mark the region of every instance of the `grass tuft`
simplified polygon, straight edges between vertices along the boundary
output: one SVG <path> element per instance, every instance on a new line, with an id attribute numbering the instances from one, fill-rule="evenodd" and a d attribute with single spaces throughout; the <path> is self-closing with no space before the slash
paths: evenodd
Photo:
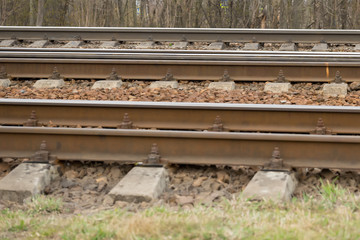
<path id="1" fill-rule="evenodd" d="M 331 182 L 331 183 L 327 180 L 324 182 L 321 178 L 320 181 L 320 192 L 325 203 L 329 203 L 332 206 L 336 205 L 336 203 L 340 200 L 344 199 L 347 196 L 345 195 L 350 195 L 350 192 L 347 191 L 343 188 L 338 185 L 335 184 L 336 179 Z"/>
<path id="2" fill-rule="evenodd" d="M 12 226 L 8 229 L 8 231 L 13 232 L 19 232 L 26 231 L 28 230 L 27 225 L 23 219 L 22 219 L 19 221 L 20 222 Z"/>
<path id="3" fill-rule="evenodd" d="M 34 197 L 33 197 L 30 202 L 27 203 L 28 211 L 28 212 L 33 214 L 46 213 L 58 213 L 62 212 L 63 207 L 63 203 L 61 199 L 39 195 Z"/>

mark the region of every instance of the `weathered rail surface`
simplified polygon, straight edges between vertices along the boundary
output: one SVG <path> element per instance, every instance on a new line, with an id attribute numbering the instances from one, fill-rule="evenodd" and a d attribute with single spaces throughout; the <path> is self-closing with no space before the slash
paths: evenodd
<path id="1" fill-rule="evenodd" d="M 308 133 L 315 130 L 318 120 L 322 119 L 329 133 L 335 134 L 360 134 L 360 107 L 309 106 L 287 105 L 236 104 L 190 103 L 142 102 L 100 101 L 58 100 L 5 99 L 4 99 L 0 99 L 0 125 L 22 125 L 29 119 L 31 112 L 36 110 L 39 125 L 51 123 L 55 125 L 66 126 L 79 125 L 85 127 L 90 126 L 94 127 L 117 128 L 123 121 L 125 113 L 127 113 L 134 128 L 149 129 L 207 130 L 211 130 L 217 116 L 219 116 L 225 131 L 270 132 L 295 133 Z"/>
<path id="2" fill-rule="evenodd" d="M 195 28 L 116 28 L 82 27 L 22 27 L 4 26 L 0 28 L 0 39 L 16 39 L 37 40 L 41 39 L 58 40 L 84 40 L 107 41 L 111 40 L 126 41 L 145 41 L 149 40 L 156 41 L 188 41 L 190 42 L 201 41 L 246 42 L 293 42 L 298 43 L 317 42 L 340 43 L 359 43 L 360 35 L 360 30 L 320 30 L 280 29 L 251 29 L 201 28 L 203 29 Z"/>
<path id="3" fill-rule="evenodd" d="M 281 157 L 285 164 L 295 167 L 309 167 L 347 169 L 360 169 L 360 162 L 358 158 L 360 151 L 360 136 L 335 136 L 276 134 L 246 133 L 227 133 L 172 131 L 89 129 L 49 128 L 14 127 L 0 127 L 0 157 L 30 157 L 39 149 L 39 145 L 44 139 L 47 143 L 48 151 L 60 160 L 103 161 L 130 162 L 140 162 L 146 160 L 151 147 L 155 142 L 158 146 L 161 161 L 165 163 L 190 164 L 242 165 L 249 166 L 262 166 L 268 163 L 275 147 L 279 147 L 281 151 Z"/>
<path id="4" fill-rule="evenodd" d="M 322 53 L 316 54 L 266 53 L 262 54 L 256 53 L 237 53 L 232 52 L 219 54 L 203 53 L 162 52 L 158 51 L 133 52 L 129 51 L 119 52 L 72 52 L 68 50 L 61 52 L 49 52 L 43 51 L 0 51 L 0 65 L 5 66 L 8 73 L 15 78 L 41 78 L 48 77 L 54 67 L 58 68 L 59 72 L 66 78 L 83 79 L 105 79 L 115 67 L 120 76 L 125 79 L 154 80 L 163 79 L 170 68 L 175 79 L 182 80 L 208 80 L 217 81 L 221 79 L 226 69 L 233 81 L 275 81 L 280 70 L 284 72 L 286 79 L 292 82 L 329 82 L 333 80 L 337 71 L 341 72 L 343 79 L 348 82 L 359 81 L 360 71 L 360 55 L 355 53 L 349 54 L 326 54 Z"/>

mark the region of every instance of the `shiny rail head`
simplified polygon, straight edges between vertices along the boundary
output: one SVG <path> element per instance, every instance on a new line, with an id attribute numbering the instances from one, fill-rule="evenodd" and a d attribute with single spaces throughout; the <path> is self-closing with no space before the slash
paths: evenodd
<path id="1" fill-rule="evenodd" d="M 285 112 L 289 111 L 298 112 L 317 112 L 360 113 L 360 107 L 354 106 L 325 106 L 303 105 L 288 105 L 266 104 L 244 104 L 222 103 L 201 103 L 179 102 L 149 102 L 109 101 L 83 100 L 59 100 L 37 99 L 0 99 L 0 106 L 41 106 L 50 106 L 57 107 L 55 106 L 74 107 L 86 107 L 123 108 L 140 108 L 147 109 L 151 108 L 160 109 L 183 109 L 224 110 L 230 110 L 237 111 L 235 110 L 254 111 L 274 111 Z"/>

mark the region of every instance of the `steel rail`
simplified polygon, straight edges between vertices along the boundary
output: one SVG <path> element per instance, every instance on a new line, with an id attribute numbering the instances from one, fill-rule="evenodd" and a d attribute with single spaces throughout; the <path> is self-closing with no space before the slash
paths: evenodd
<path id="1" fill-rule="evenodd" d="M 234 104 L 204 103 L 178 103 L 156 102 L 133 102 L 109 101 L 52 100 L 10 99 L 0 99 L 0 125 L 21 125 L 29 118 L 32 111 L 36 111 L 39 123 L 47 125 L 50 121 L 53 125 L 72 126 L 80 125 L 84 127 L 92 126 L 93 127 L 116 128 L 123 120 L 125 113 L 128 113 L 134 127 L 142 129 L 167 129 L 190 130 L 210 130 L 217 115 L 221 118 L 225 131 L 268 132 L 297 133 L 309 133 L 315 129 L 319 118 L 322 118 L 325 125 L 334 134 L 360 134 L 360 107 L 309 106 L 291 105 Z"/>
<path id="2" fill-rule="evenodd" d="M 255 61 L 282 62 L 288 63 L 295 62 L 317 62 L 324 63 L 339 62 L 352 63 L 350 62 L 359 63 L 360 61 L 360 54 L 356 53 L 350 54 L 334 54 L 312 53 L 301 54 L 297 53 L 264 53 L 254 52 L 256 53 L 240 52 L 235 53 L 233 52 L 228 53 L 192 52 L 163 52 L 159 51 L 149 52 L 133 52 L 129 51 L 113 52 L 91 52 L 85 51 L 81 52 L 63 51 L 62 52 L 42 51 L 32 50 L 34 51 L 26 51 L 22 52 L 16 51 L 0 51 L 0 58 L 19 58 L 23 59 L 25 58 L 70 59 L 108 59 L 115 60 L 119 59 L 132 60 L 154 60 L 158 61 L 163 60 L 209 61 L 234 61 L 238 62 L 247 61 L 257 62 Z"/>
<path id="3" fill-rule="evenodd" d="M 312 30 L 290 29 L 240 29 L 218 28 L 127 28 L 83 27 L 24 27 L 4 26 L 0 28 L 0 39 L 4 39 L 37 40 L 41 39 L 58 40 L 76 40 L 107 41 L 111 40 L 126 41 L 144 41 L 148 40 L 159 41 L 187 41 L 191 42 L 200 41 L 206 41 L 210 42 L 214 41 L 233 42 L 293 42 L 300 43 L 317 42 L 340 43 L 360 43 L 360 30 Z"/>
<path id="4" fill-rule="evenodd" d="M 64 53 L 92 53 L 94 54 L 99 53 L 103 54 L 116 53 L 116 54 L 127 53 L 140 54 L 138 53 L 147 54 L 189 54 L 218 55 L 245 55 L 250 54 L 255 55 L 280 56 L 284 55 L 295 56 L 302 56 L 329 57 L 333 58 L 338 57 L 344 57 L 348 56 L 355 57 L 360 56 L 360 52 L 324 52 L 302 51 L 265 51 L 231 50 L 191 50 L 169 49 L 115 49 L 93 48 L 40 48 L 6 47 L 0 47 L 0 52 L 21 52 L 26 53 L 30 52 L 35 53 L 55 53 L 59 52 Z"/>
<path id="5" fill-rule="evenodd" d="M 79 59 L 33 58 L 0 58 L 0 65 L 5 66 L 7 72 L 14 78 L 47 78 L 56 66 L 63 77 L 71 79 L 104 79 L 109 76 L 110 72 L 115 68 L 119 75 L 125 79 L 150 80 L 159 80 L 163 78 L 170 68 L 175 79 L 180 80 L 204 80 L 219 81 L 222 77 L 226 69 L 229 72 L 231 79 L 235 81 L 274 81 L 277 77 L 280 70 L 283 70 L 286 78 L 291 82 L 329 82 L 333 80 L 337 71 L 340 71 L 343 79 L 347 82 L 359 81 L 360 71 L 360 62 L 312 62 L 268 61 L 226 61 L 190 60 L 169 60 L 163 59 L 155 60 L 125 59 Z"/>
<path id="6" fill-rule="evenodd" d="M 48 150 L 60 160 L 101 161 L 132 162 L 140 162 L 146 159 L 151 147 L 155 142 L 158 146 L 162 161 L 167 163 L 186 164 L 246 165 L 251 166 L 261 166 L 268 163 L 275 147 L 279 147 L 281 151 L 281 156 L 285 163 L 294 167 L 308 167 L 350 169 L 360 169 L 360 162 L 358 158 L 360 151 L 360 136 L 313 136 L 307 135 L 244 133 L 221 133 L 201 132 L 125 130 L 93 129 L 29 128 L 21 127 L 0 127 L 0 157 L 31 157 L 39 148 L 40 143 L 44 140 L 47 142 Z"/>

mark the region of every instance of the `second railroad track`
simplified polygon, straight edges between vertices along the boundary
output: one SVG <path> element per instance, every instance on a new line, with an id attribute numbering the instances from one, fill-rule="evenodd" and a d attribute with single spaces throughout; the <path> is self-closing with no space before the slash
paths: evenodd
<path id="1" fill-rule="evenodd" d="M 15 43 L 41 41 L 45 44 L 49 42 L 70 41 L 81 43 L 93 41 L 106 41 L 116 43 L 137 42 L 183 42 L 187 43 L 200 42 L 220 42 L 224 44 L 235 43 L 246 44 L 244 43 L 295 44 L 349 44 L 356 47 L 350 51 L 357 51 L 357 45 L 360 41 L 360 30 L 293 30 L 255 29 L 222 29 L 154 28 L 87 28 L 65 27 L 0 27 L 0 40 L 2 41 L 0 51 L 0 65 L 6 67 L 8 73 L 14 78 L 47 78 L 55 66 L 65 78 L 74 79 L 105 79 L 114 68 L 123 79 L 150 80 L 161 80 L 170 70 L 176 80 L 202 80 L 219 81 L 226 70 L 232 81 L 273 81 L 277 76 L 280 70 L 284 72 L 286 79 L 291 82 L 329 82 L 334 79 L 336 72 L 340 72 L 346 82 L 359 81 L 360 71 L 358 67 L 360 62 L 358 52 L 338 52 L 334 53 L 314 52 L 272 52 L 260 51 L 256 52 L 240 51 L 207 50 L 203 51 L 158 50 L 110 49 L 69 49 L 63 48 L 51 49 L 31 48 L 7 48 L 3 46 L 14 46 Z"/>
<path id="2" fill-rule="evenodd" d="M 360 53 L 316 53 L 252 52 L 226 51 L 219 53 L 212 53 L 208 51 L 163 51 L 159 50 L 147 51 L 132 50 L 114 51 L 99 50 L 95 51 L 85 50 L 75 50 L 63 49 L 62 51 L 49 49 L 44 50 L 24 49 L 1 49 L 0 54 L 0 65 L 5 67 L 9 75 L 14 78 L 45 78 L 49 76 L 55 66 L 62 76 L 69 79 L 105 79 L 114 68 L 123 79 L 150 80 L 161 80 L 170 70 L 175 80 L 203 80 L 220 81 L 226 71 L 232 81 L 274 81 L 281 69 L 289 82 L 332 82 L 338 70 L 346 82 L 359 81 L 360 71 Z"/>

